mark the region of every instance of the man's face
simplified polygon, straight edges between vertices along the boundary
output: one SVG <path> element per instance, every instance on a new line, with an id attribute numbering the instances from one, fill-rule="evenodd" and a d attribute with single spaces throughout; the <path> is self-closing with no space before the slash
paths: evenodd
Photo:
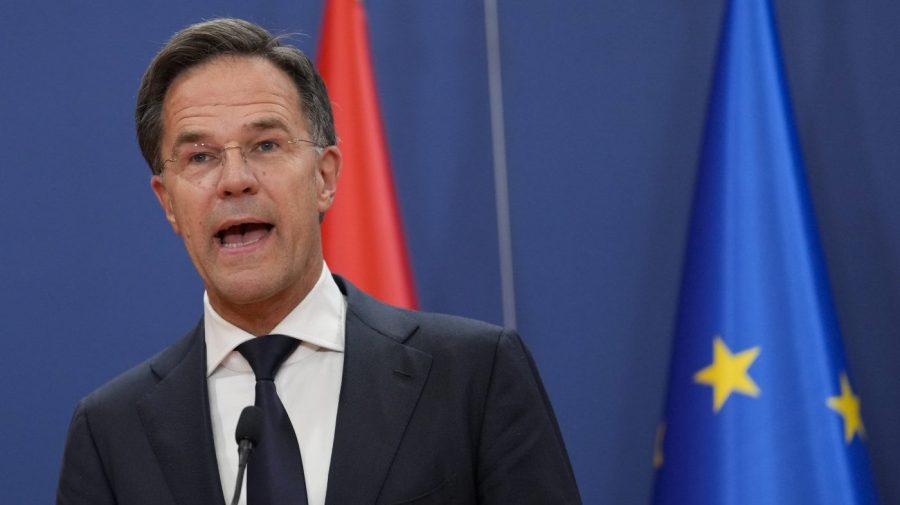
<path id="1" fill-rule="evenodd" d="M 162 158 L 167 159 L 179 152 L 182 160 L 189 159 L 190 171 L 180 162 L 166 162 L 162 175 L 153 177 L 152 187 L 174 231 L 184 240 L 185 246 L 204 283 L 213 307 L 227 319 L 242 319 L 254 311 L 264 313 L 289 311 L 304 297 L 320 275 L 322 260 L 318 216 L 332 204 L 340 163 L 340 154 L 336 147 L 326 147 L 320 156 L 310 143 L 285 144 L 285 139 L 311 139 L 295 86 L 286 73 L 260 57 L 220 57 L 184 72 L 173 81 L 163 103 Z M 194 153 L 205 151 L 222 154 L 220 163 L 212 169 L 194 170 L 195 163 L 209 158 Z M 273 138 L 282 154 L 272 157 Z"/>

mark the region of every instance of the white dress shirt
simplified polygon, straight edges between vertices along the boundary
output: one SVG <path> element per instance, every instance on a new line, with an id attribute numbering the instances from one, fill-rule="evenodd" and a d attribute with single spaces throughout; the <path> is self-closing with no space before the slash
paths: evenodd
<path id="1" fill-rule="evenodd" d="M 334 436 L 344 357 L 346 301 L 333 279 L 327 267 L 323 265 L 322 274 L 306 298 L 275 327 L 271 333 L 287 335 L 303 341 L 281 366 L 275 378 L 276 389 L 295 430 L 301 452 L 309 505 L 324 505 Z M 255 337 L 224 320 L 210 305 L 208 297 L 204 292 L 204 318 L 207 359 L 207 376 L 214 443 L 225 501 L 231 502 L 237 476 L 238 454 L 234 434 L 239 416 L 244 407 L 255 404 L 255 377 L 249 364 L 235 347 Z M 246 480 L 239 503 L 246 505 Z"/>

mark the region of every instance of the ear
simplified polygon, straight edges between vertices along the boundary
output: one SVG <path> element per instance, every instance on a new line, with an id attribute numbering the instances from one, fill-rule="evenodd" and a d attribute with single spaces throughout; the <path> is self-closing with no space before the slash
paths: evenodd
<path id="1" fill-rule="evenodd" d="M 342 156 L 338 146 L 327 146 L 320 156 L 316 168 L 316 178 L 319 185 L 317 190 L 318 210 L 320 214 L 325 213 L 332 205 L 336 194 L 337 184 L 341 169 L 342 161 Z"/>
<path id="2" fill-rule="evenodd" d="M 165 178 L 161 175 L 154 175 L 151 179 L 151 186 L 156 197 L 165 214 L 166 218 L 176 234 L 180 235 L 179 227 L 176 219 L 172 202 L 171 196 L 167 187 Z"/>

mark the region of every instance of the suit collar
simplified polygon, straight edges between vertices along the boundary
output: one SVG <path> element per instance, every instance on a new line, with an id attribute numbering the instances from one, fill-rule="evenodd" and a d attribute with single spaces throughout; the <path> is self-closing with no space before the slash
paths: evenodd
<path id="1" fill-rule="evenodd" d="M 405 342 L 418 328 L 418 322 L 411 316 L 409 311 L 385 304 L 362 292 L 351 283 L 338 275 L 334 275 L 334 280 L 348 301 L 348 322 L 351 314 L 356 316 L 360 323 L 380 334 L 401 343 Z M 346 333 L 350 333 L 349 326 Z"/>
<path id="2" fill-rule="evenodd" d="M 336 275 L 335 279 L 348 300 L 345 358 L 334 443 L 329 473 L 326 505 L 340 505 L 350 503 L 371 503 L 379 493 L 428 376 L 431 365 L 431 355 L 402 344 L 419 328 L 406 311 L 384 305 L 361 292 L 348 282 Z"/>
<path id="3" fill-rule="evenodd" d="M 416 321 L 407 311 L 381 304 L 338 276 L 334 279 L 347 300 L 345 359 L 325 505 L 343 505 L 349 503 L 371 503 L 379 493 L 430 371 L 432 356 L 403 344 L 419 329 Z M 212 435 L 206 375 L 206 354 L 202 320 L 197 327 L 180 341 L 150 360 L 150 368 L 160 381 L 138 404 L 138 412 L 162 472 L 176 503 L 180 505 L 224 503 Z"/>
<path id="4" fill-rule="evenodd" d="M 175 502 L 180 505 L 219 504 L 224 502 L 212 435 L 207 385 L 205 378 L 205 347 L 202 321 L 194 330 L 173 346 L 151 359 L 150 367 L 160 380 L 155 387 L 137 405 L 139 415 L 164 477 Z"/>

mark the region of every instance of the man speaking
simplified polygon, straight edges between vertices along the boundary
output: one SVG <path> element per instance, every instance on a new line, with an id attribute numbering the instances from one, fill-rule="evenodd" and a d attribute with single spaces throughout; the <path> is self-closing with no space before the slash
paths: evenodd
<path id="1" fill-rule="evenodd" d="M 570 504 L 581 503 L 564 445 L 532 358 L 515 332 L 461 318 L 403 310 L 380 303 L 331 273 L 323 261 L 319 224 L 335 198 L 341 162 L 329 99 L 323 82 L 307 57 L 257 25 L 237 19 L 218 19 L 193 25 L 176 34 L 150 63 L 139 89 L 136 116 L 139 145 L 153 173 L 151 186 L 171 226 L 181 238 L 205 286 L 202 322 L 176 343 L 87 396 L 79 404 L 71 421 L 57 494 L 58 505 L 221 505 L 235 494 L 239 462 L 234 432 L 243 407 L 256 404 L 261 410 L 259 441 L 251 454 L 240 503 L 252 505 L 467 504 Z"/>

